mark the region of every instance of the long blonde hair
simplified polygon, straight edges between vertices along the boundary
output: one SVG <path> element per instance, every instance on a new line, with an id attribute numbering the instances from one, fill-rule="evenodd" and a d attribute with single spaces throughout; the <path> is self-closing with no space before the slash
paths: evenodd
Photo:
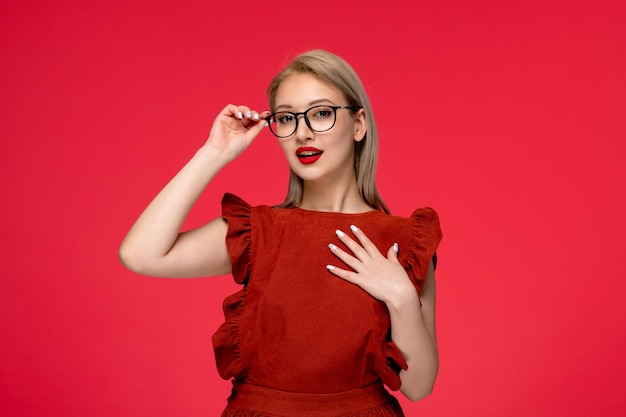
<path id="1" fill-rule="evenodd" d="M 369 100 L 362 84 L 357 74 L 349 64 L 339 57 L 329 52 L 321 50 L 314 50 L 302 54 L 293 59 L 289 65 L 273 78 L 267 90 L 267 95 L 271 111 L 275 111 L 275 96 L 279 86 L 288 77 L 298 74 L 311 74 L 321 81 L 335 87 L 341 91 L 347 101 L 347 105 L 362 107 L 365 113 L 367 125 L 367 131 L 363 140 L 355 143 L 354 154 L 354 167 L 360 194 L 367 204 L 374 208 L 388 213 L 390 212 L 377 190 L 375 178 L 378 150 L 378 135 L 375 121 Z M 303 182 L 291 169 L 288 191 L 284 202 L 278 207 L 296 207 L 302 202 Z"/>

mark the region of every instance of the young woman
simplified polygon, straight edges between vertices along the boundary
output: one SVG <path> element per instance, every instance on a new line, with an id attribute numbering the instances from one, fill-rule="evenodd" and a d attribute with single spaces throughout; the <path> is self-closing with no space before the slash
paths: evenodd
<path id="1" fill-rule="evenodd" d="M 271 111 L 260 112 L 245 106 L 227 105 L 216 118 L 206 143 L 146 208 L 121 244 L 120 257 L 126 267 L 141 274 L 166 277 L 189 277 L 231 274 L 243 289 L 224 300 L 225 322 L 212 337 L 220 376 L 233 380 L 233 391 L 223 416 L 403 416 L 397 400 L 384 389 L 383 384 L 415 401 L 430 393 L 438 371 L 438 355 L 435 328 L 435 251 L 441 237 L 437 215 L 430 208 L 417 209 L 410 218 L 391 217 L 374 184 L 378 134 L 369 102 L 358 76 L 343 59 L 324 51 L 312 51 L 299 56 L 271 82 L 267 92 Z M 291 169 L 288 196 L 280 206 L 250 206 L 241 199 L 227 193 L 222 200 L 222 216 L 192 231 L 179 232 L 189 211 L 206 186 L 223 167 L 242 153 L 267 125 L 279 141 Z"/>

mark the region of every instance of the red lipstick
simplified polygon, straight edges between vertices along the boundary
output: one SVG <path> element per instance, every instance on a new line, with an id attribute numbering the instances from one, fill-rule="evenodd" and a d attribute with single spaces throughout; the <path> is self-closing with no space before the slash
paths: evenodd
<path id="1" fill-rule="evenodd" d="M 323 151 L 313 147 L 299 147 L 296 151 L 296 155 L 301 164 L 311 164 L 317 161 L 322 155 Z"/>

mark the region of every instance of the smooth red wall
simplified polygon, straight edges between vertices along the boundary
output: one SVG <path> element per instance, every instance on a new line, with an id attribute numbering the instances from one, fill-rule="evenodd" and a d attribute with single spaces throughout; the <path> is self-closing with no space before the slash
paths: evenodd
<path id="1" fill-rule="evenodd" d="M 124 270 L 117 260 L 117 246 L 140 211 L 204 141 L 217 112 L 228 102 L 266 109 L 265 88 L 271 77 L 296 53 L 322 47 L 343 56 L 356 68 L 370 94 L 381 135 L 379 186 L 395 214 L 408 215 L 416 207 L 430 205 L 439 212 L 445 236 L 438 253 L 438 331 L 442 369 L 433 395 L 417 404 L 403 401 L 407 416 L 624 416 L 625 359 L 625 219 L 625 3 L 621 1 L 389 1 L 284 2 L 132 1 L 20 1 L 0 3 L 0 128 L 2 132 L 0 230 L 0 414 L 4 416 L 216 416 L 223 407 L 230 388 L 215 370 L 209 337 L 222 321 L 221 300 L 236 289 L 229 277 L 177 281 L 142 277 Z M 274 138 L 266 131 L 244 155 L 221 173 L 193 211 L 186 227 L 197 226 L 218 215 L 221 194 L 234 191 L 253 204 L 280 202 L 286 189 L 287 167 Z"/>

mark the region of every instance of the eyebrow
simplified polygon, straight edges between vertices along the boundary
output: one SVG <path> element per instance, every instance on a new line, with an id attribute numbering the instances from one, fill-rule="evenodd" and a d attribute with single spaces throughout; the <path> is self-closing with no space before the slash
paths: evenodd
<path id="1" fill-rule="evenodd" d="M 335 103 L 331 100 L 327 98 L 321 98 L 312 101 L 308 103 L 308 107 L 314 106 L 318 104 L 325 104 L 330 103 L 334 105 Z M 282 108 L 289 109 L 293 109 L 293 106 L 289 104 L 282 104 L 278 106 L 277 106 L 275 110 L 277 111 Z"/>

